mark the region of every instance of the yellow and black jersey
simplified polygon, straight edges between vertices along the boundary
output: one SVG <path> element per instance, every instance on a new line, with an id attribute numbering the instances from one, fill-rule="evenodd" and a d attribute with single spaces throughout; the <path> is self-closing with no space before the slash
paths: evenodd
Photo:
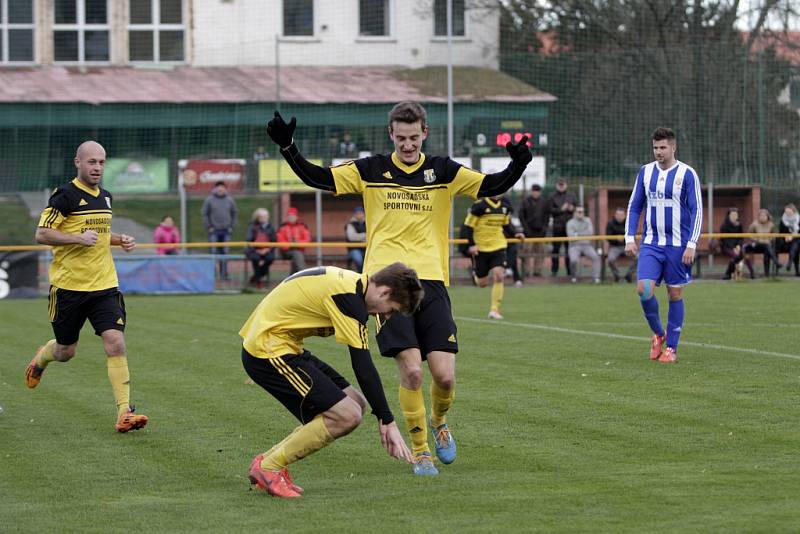
<path id="1" fill-rule="evenodd" d="M 54 190 L 44 211 L 41 216 L 38 226 L 44 228 L 51 228 L 67 234 L 79 234 L 91 229 L 98 233 L 98 240 L 92 248 L 79 245 L 62 245 L 53 247 L 53 259 L 49 272 L 50 284 L 58 288 L 76 291 L 97 291 L 117 287 L 118 281 L 110 247 L 112 214 L 112 195 L 102 188 L 91 189 L 76 178 L 67 184 Z"/>
<path id="2" fill-rule="evenodd" d="M 501 200 L 494 200 L 489 198 L 479 200 L 472 205 L 463 224 L 473 229 L 472 239 L 480 252 L 485 253 L 505 249 L 507 245 L 504 228 L 510 225 L 511 212 L 508 205 Z"/>
<path id="3" fill-rule="evenodd" d="M 357 193 L 363 196 L 367 226 L 367 244 L 364 272 L 371 274 L 396 261 L 402 261 L 417 271 L 420 279 L 449 282 L 449 269 L 448 232 L 452 198 L 456 195 L 461 194 L 476 198 L 485 175 L 461 165 L 446 157 L 427 156 L 423 154 L 415 165 L 405 165 L 394 153 L 390 156 L 376 155 L 360 159 L 331 168 L 337 195 Z"/>
<path id="4" fill-rule="evenodd" d="M 239 333 L 243 340 L 243 346 L 252 356 L 268 359 L 303 352 L 303 341 L 306 337 L 334 335 L 337 342 L 359 349 L 368 349 L 368 336 L 367 327 L 368 313 L 364 297 L 368 276 L 335 267 L 317 267 L 301 271 L 285 279 L 263 299 L 242 327 Z"/>

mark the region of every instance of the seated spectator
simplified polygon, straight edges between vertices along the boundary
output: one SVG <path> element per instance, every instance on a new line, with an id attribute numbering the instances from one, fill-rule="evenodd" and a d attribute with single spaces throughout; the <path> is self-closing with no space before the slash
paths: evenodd
<path id="1" fill-rule="evenodd" d="M 366 225 L 364 208 L 359 206 L 354 209 L 353 216 L 348 222 L 345 227 L 346 237 L 347 242 L 366 243 Z M 361 273 L 363 268 L 365 247 L 348 247 L 348 257 L 352 264 L 352 268 L 357 272 Z"/>
<path id="2" fill-rule="evenodd" d="M 297 208 L 291 206 L 287 211 L 286 220 L 278 229 L 276 234 L 278 242 L 307 243 L 311 241 L 311 235 L 307 226 L 299 221 Z M 306 268 L 304 253 L 305 248 L 297 248 L 283 247 L 280 250 L 280 258 L 291 260 L 291 272 L 292 274 Z"/>
<path id="3" fill-rule="evenodd" d="M 792 203 L 786 205 L 779 226 L 779 233 L 793 234 L 793 236 L 784 238 L 780 238 L 776 240 L 776 250 L 778 253 L 787 251 L 789 258 L 786 265 L 787 272 L 793 263 L 796 275 L 800 277 L 800 215 L 795 205 Z"/>
<path id="4" fill-rule="evenodd" d="M 163 217 L 161 222 L 154 231 L 153 238 L 153 242 L 157 244 L 164 243 L 181 243 L 180 233 L 175 225 L 172 217 L 167 215 Z M 160 247 L 156 249 L 158 255 L 174 255 L 178 254 L 178 249 L 171 247 Z"/>
<path id="5" fill-rule="evenodd" d="M 752 239 L 752 242 L 747 244 L 744 249 L 747 254 L 757 253 L 762 254 L 765 276 L 770 276 L 771 270 L 771 264 L 775 264 L 776 270 L 779 264 L 772 245 L 772 238 L 768 237 L 760 237 Z M 769 211 L 765 209 L 760 209 L 756 220 L 748 228 L 748 233 L 758 233 L 767 234 L 774 233 L 776 229 Z"/>
<path id="6" fill-rule="evenodd" d="M 721 252 L 731 260 L 722 279 L 729 280 L 735 271 L 737 266 L 740 262 L 744 262 L 749 271 L 751 279 L 755 277 L 754 271 L 751 260 L 744 255 L 742 238 L 733 237 L 729 238 L 722 238 L 720 241 Z M 720 233 L 743 233 L 743 229 L 739 217 L 739 213 L 737 208 L 730 208 L 727 212 L 726 217 L 720 228 Z"/>
<path id="7" fill-rule="evenodd" d="M 611 269 L 613 276 L 615 282 L 619 282 L 621 278 L 617 263 L 619 257 L 625 255 L 625 241 L 624 241 L 626 217 L 626 209 L 618 206 L 615 210 L 614 217 L 608 221 L 605 233 L 608 235 L 618 235 L 623 237 L 623 239 L 612 239 L 608 240 L 608 254 L 607 258 L 609 267 Z M 633 258 L 624 276 L 625 280 L 630 283 L 637 266 L 637 259 Z"/>
<path id="8" fill-rule="evenodd" d="M 523 287 L 523 281 L 519 266 L 519 262 L 518 258 L 520 247 L 525 243 L 509 242 L 506 249 L 506 256 L 507 264 L 506 275 L 512 275 L 515 287 Z M 511 223 L 503 228 L 505 237 L 510 238 L 519 239 L 525 236 L 523 226 L 521 221 L 514 213 L 513 206 L 507 195 L 503 195 L 502 202 L 507 208 Z"/>
<path id="9" fill-rule="evenodd" d="M 592 263 L 592 277 L 595 283 L 600 283 L 600 272 L 601 264 L 600 259 L 589 240 L 580 240 L 570 242 L 568 251 L 570 267 L 570 271 L 572 275 L 571 281 L 574 283 L 577 281 L 576 270 L 578 262 L 581 256 L 589 257 Z M 590 236 L 594 235 L 594 230 L 592 222 L 586 215 L 583 206 L 576 206 L 574 212 L 574 216 L 566 223 L 566 230 L 567 236 L 571 237 Z"/>
<path id="10" fill-rule="evenodd" d="M 246 257 L 251 261 L 253 268 L 253 274 L 249 281 L 250 285 L 258 288 L 262 288 L 265 282 L 269 282 L 269 270 L 271 265 L 275 259 L 275 255 L 273 247 L 268 247 L 248 246 L 245 250 Z M 264 207 L 256 209 L 253 213 L 250 224 L 248 227 L 245 239 L 247 242 L 262 243 L 273 242 L 277 241 L 276 231 L 270 221 L 270 212 Z"/>

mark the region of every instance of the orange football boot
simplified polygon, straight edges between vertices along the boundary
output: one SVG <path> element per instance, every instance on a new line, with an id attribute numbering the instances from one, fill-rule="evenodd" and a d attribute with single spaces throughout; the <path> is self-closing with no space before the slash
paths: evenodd
<path id="1" fill-rule="evenodd" d="M 287 468 L 285 468 L 280 471 L 293 491 L 300 494 L 304 492 L 303 488 L 295 484 Z M 260 467 L 264 457 L 263 453 L 256 456 L 251 463 L 250 470 L 251 471 L 255 468 Z"/>
<path id="2" fill-rule="evenodd" d="M 292 488 L 290 480 L 284 475 L 289 473 L 285 468 L 278 471 L 271 471 L 263 469 L 260 464 L 260 460 L 256 457 L 251 464 L 249 472 L 249 479 L 252 484 L 265 491 L 269 494 L 278 497 L 292 499 L 301 497 L 301 494 Z"/>
<path id="3" fill-rule="evenodd" d="M 674 349 L 670 347 L 666 347 L 661 355 L 658 359 L 659 362 L 664 363 L 677 363 L 677 355 Z"/>
<path id="4" fill-rule="evenodd" d="M 135 408 L 136 407 L 130 406 L 128 410 L 121 415 L 119 417 L 115 426 L 115 430 L 118 432 L 123 433 L 142 428 L 148 423 L 148 418 L 146 415 L 134 414 Z"/>
<path id="5" fill-rule="evenodd" d="M 649 357 L 650 360 L 658 360 L 663 350 L 663 346 L 665 341 L 665 336 L 653 335 L 651 343 L 651 347 Z"/>

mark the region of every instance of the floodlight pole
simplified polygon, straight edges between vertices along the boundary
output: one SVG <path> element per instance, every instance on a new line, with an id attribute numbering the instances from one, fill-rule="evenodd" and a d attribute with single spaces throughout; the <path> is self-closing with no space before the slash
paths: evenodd
<path id="1" fill-rule="evenodd" d="M 453 113 L 453 70 L 452 37 L 452 0 L 446 0 L 446 23 L 447 45 L 447 149 L 448 157 L 454 158 L 454 136 Z M 452 241 L 454 235 L 454 200 L 451 200 L 451 209 L 449 227 L 449 255 L 451 259 L 455 250 Z"/>

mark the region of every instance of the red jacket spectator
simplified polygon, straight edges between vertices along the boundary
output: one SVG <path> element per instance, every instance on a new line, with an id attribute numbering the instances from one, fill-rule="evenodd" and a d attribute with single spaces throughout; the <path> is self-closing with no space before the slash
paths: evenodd
<path id="1" fill-rule="evenodd" d="M 311 241 L 311 235 L 308 227 L 304 224 L 298 221 L 298 210 L 291 206 L 287 211 L 287 220 L 278 228 L 276 236 L 278 242 L 307 243 Z M 290 250 L 289 247 L 282 247 L 281 250 L 286 251 Z M 304 252 L 304 248 L 296 248 L 297 251 Z"/>
<path id="2" fill-rule="evenodd" d="M 153 236 L 153 242 L 157 244 L 160 243 L 180 243 L 181 241 L 179 232 L 173 220 L 170 216 L 165 216 L 162 220 L 161 224 L 155 229 Z M 157 254 L 162 255 L 173 255 L 178 253 L 178 248 L 157 248 Z"/>

